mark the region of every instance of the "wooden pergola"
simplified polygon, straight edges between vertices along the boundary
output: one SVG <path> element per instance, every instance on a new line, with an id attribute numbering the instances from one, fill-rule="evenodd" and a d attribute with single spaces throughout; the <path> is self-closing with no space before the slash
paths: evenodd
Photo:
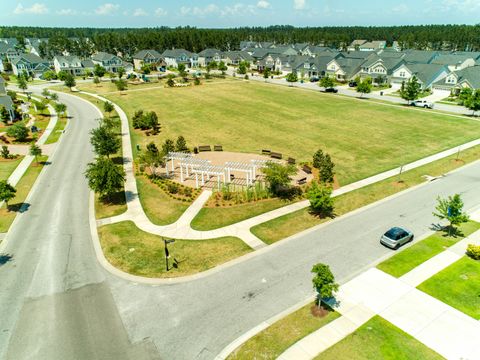
<path id="1" fill-rule="evenodd" d="M 199 174 L 201 177 L 201 185 L 204 186 L 205 184 L 205 175 L 208 180 L 213 176 L 217 176 L 217 188 L 220 189 L 220 179 L 223 175 L 223 182 L 225 185 L 226 181 L 225 167 L 221 166 L 209 165 L 202 165 L 192 169 L 192 173 L 195 174 L 196 188 L 199 188 Z"/>
<path id="2" fill-rule="evenodd" d="M 227 178 L 230 180 L 231 171 L 237 171 L 244 172 L 246 176 L 246 180 L 247 186 L 253 184 L 254 180 L 255 180 L 254 175 L 254 165 L 250 163 L 246 162 L 226 162 L 225 164 L 225 168 L 227 172 Z"/>
<path id="3" fill-rule="evenodd" d="M 185 175 L 188 179 L 189 175 L 189 170 L 193 171 L 194 170 L 201 167 L 205 166 L 209 166 L 212 162 L 210 160 L 200 159 L 192 157 L 187 157 L 180 161 L 179 165 L 180 167 L 180 178 L 181 182 L 184 182 L 184 167 L 185 169 Z"/>
<path id="4" fill-rule="evenodd" d="M 169 176 L 168 163 L 168 161 L 171 161 L 171 171 L 174 172 L 175 168 L 174 162 L 175 160 L 182 161 L 188 158 L 192 158 L 192 155 L 188 153 L 178 152 L 169 152 L 165 158 L 166 160 L 165 165 L 166 175 Z"/>

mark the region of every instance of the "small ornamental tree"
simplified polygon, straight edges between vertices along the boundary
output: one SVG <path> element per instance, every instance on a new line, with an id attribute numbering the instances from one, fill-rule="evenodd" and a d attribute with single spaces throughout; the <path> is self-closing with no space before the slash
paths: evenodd
<path id="1" fill-rule="evenodd" d="M 263 74 L 263 76 L 266 82 L 267 80 L 270 76 L 271 75 L 271 71 L 270 68 L 266 67 L 265 68 Z"/>
<path id="2" fill-rule="evenodd" d="M 298 81 L 298 77 L 296 73 L 297 72 L 293 72 L 289 73 L 286 77 L 286 81 L 290 83 L 294 83 Z"/>
<path id="3" fill-rule="evenodd" d="M 456 194 L 445 199 L 438 197 L 437 200 L 436 212 L 432 214 L 442 220 L 447 220 L 449 223 L 448 229 L 449 231 L 449 235 L 451 235 L 456 226 L 460 225 L 461 223 L 468 222 L 469 218 L 468 214 L 463 211 L 464 204 L 459 194 Z"/>
<path id="4" fill-rule="evenodd" d="M 180 63 L 179 65 L 178 63 L 178 68 L 179 74 L 181 77 L 185 77 L 187 76 L 186 69 L 186 65 L 182 63 Z"/>
<path id="5" fill-rule="evenodd" d="M 357 85 L 356 91 L 361 94 L 361 96 L 362 98 L 364 94 L 367 94 L 371 92 L 372 90 L 372 82 L 371 78 L 367 78 L 364 80 L 359 82 Z"/>
<path id="6" fill-rule="evenodd" d="M 284 188 L 290 187 L 291 180 L 290 176 L 295 175 L 297 171 L 295 166 L 289 164 L 285 165 L 280 164 L 272 162 L 267 162 L 266 167 L 262 170 L 265 176 L 265 181 L 267 182 L 270 192 L 275 195 L 279 195 Z"/>
<path id="7" fill-rule="evenodd" d="M 168 87 L 172 87 L 175 86 L 175 82 L 173 78 L 169 77 L 166 83 Z"/>
<path id="8" fill-rule="evenodd" d="M 115 135 L 111 129 L 104 125 L 100 125 L 98 128 L 90 130 L 91 138 L 90 140 L 96 154 L 100 156 L 106 156 L 108 157 L 118 152 L 121 146 L 121 142 L 119 138 Z"/>
<path id="9" fill-rule="evenodd" d="M 335 282 L 335 278 L 328 265 L 319 263 L 312 267 L 311 273 L 315 274 L 312 280 L 313 287 L 317 293 L 317 306 L 321 306 L 323 300 L 331 298 L 335 295 L 333 294 L 338 291 L 339 285 Z"/>
<path id="10" fill-rule="evenodd" d="M 237 74 L 245 75 L 250 66 L 250 63 L 246 61 L 241 61 L 239 64 L 237 72 L 239 73 Z"/>
<path id="11" fill-rule="evenodd" d="M 51 93 L 50 95 L 50 99 L 54 101 L 57 101 L 58 99 L 59 98 L 57 93 Z"/>
<path id="12" fill-rule="evenodd" d="M 148 129 L 151 129 L 153 134 L 157 134 L 160 130 L 160 126 L 156 112 L 152 111 L 144 115 L 144 123 Z"/>
<path id="13" fill-rule="evenodd" d="M 322 161 L 321 165 L 319 169 L 319 180 L 324 183 L 330 184 L 333 183 L 335 174 L 334 171 L 335 164 L 333 163 L 329 154 L 325 154 Z"/>
<path id="14" fill-rule="evenodd" d="M 145 152 L 140 153 L 139 160 L 140 164 L 147 166 L 150 170 L 151 175 L 156 176 L 156 169 L 161 166 L 164 166 L 165 162 L 163 157 L 156 145 L 152 142 L 147 145 Z"/>
<path id="15" fill-rule="evenodd" d="M 218 70 L 219 70 L 223 73 L 221 74 L 225 74 L 225 73 L 228 69 L 225 63 L 226 62 L 221 61 L 218 65 Z"/>
<path id="16" fill-rule="evenodd" d="M 475 116 L 476 111 L 480 111 L 480 90 L 477 90 L 473 92 L 464 100 L 464 106 L 473 111 L 472 115 Z"/>
<path id="17" fill-rule="evenodd" d="M 43 102 L 35 102 L 35 106 L 38 112 L 39 111 L 41 113 L 45 113 L 43 112 L 47 109 L 47 105 L 46 103 L 42 101 Z"/>
<path id="18" fill-rule="evenodd" d="M 122 79 L 119 79 L 119 80 L 115 82 L 115 86 L 116 85 L 118 91 L 122 91 L 126 90 L 128 86 L 126 81 Z"/>
<path id="19" fill-rule="evenodd" d="M 334 82 L 333 78 L 327 75 L 320 80 L 319 85 L 320 87 L 327 88 L 331 88 L 335 86 L 335 82 Z"/>
<path id="20" fill-rule="evenodd" d="M 458 96 L 458 99 L 460 103 L 460 105 L 464 105 L 467 100 L 472 96 L 473 92 L 473 90 L 472 89 L 467 87 L 468 88 L 463 88 L 460 92 Z"/>
<path id="21" fill-rule="evenodd" d="M 26 126 L 21 122 L 17 122 L 12 126 L 7 129 L 7 136 L 15 138 L 15 140 L 22 142 L 26 140 L 28 138 L 29 132 Z"/>
<path id="22" fill-rule="evenodd" d="M 65 104 L 61 103 L 55 103 L 54 108 L 58 115 L 61 116 L 65 115 L 66 111 L 67 111 L 67 106 Z"/>
<path id="23" fill-rule="evenodd" d="M 419 97 L 421 89 L 421 85 L 416 77 L 417 76 L 411 76 L 413 77 L 408 80 L 408 82 L 402 82 L 402 86 L 400 90 L 400 94 L 401 98 L 405 100 L 409 103 L 415 100 Z"/>
<path id="24" fill-rule="evenodd" d="M 50 91 L 46 88 L 45 87 L 42 91 L 42 96 L 46 97 L 44 98 L 49 98 L 50 94 L 51 95 Z"/>
<path id="25" fill-rule="evenodd" d="M 8 124 L 8 122 L 10 119 L 10 115 L 7 109 L 2 105 L 1 107 L 0 105 L 0 119 L 6 124 Z"/>
<path id="26" fill-rule="evenodd" d="M 0 154 L 3 159 L 9 159 L 10 157 L 10 152 L 7 146 L 6 145 L 2 145 L 2 150 L 1 148 Z"/>
<path id="27" fill-rule="evenodd" d="M 123 67 L 119 67 L 117 71 L 119 79 L 123 79 L 121 78 L 125 75 L 126 71 Z"/>
<path id="28" fill-rule="evenodd" d="M 184 137 L 180 135 L 176 140 L 175 149 L 176 152 L 184 152 L 188 151 L 188 149 L 186 141 Z"/>
<path id="29" fill-rule="evenodd" d="M 97 87 L 99 83 L 100 85 L 100 78 L 97 76 L 96 75 L 93 79 L 93 83 L 97 85 Z"/>
<path id="30" fill-rule="evenodd" d="M 324 158 L 324 154 L 322 150 L 320 149 L 316 151 L 313 156 L 313 167 L 320 169 L 323 163 Z"/>
<path id="31" fill-rule="evenodd" d="M 68 73 L 65 78 L 64 82 L 65 86 L 69 88 L 70 90 L 74 87 L 76 86 L 76 82 L 74 76 L 72 74 Z"/>
<path id="32" fill-rule="evenodd" d="M 4 180 L 0 181 L 0 201 L 4 201 L 6 205 L 7 209 L 8 212 L 9 210 L 8 202 L 12 199 L 15 198 L 16 190 L 13 186 L 8 183 L 7 180 Z"/>
<path id="33" fill-rule="evenodd" d="M 26 79 L 22 76 L 18 76 L 17 80 L 17 84 L 18 88 L 22 90 L 24 92 L 28 89 L 28 85 Z"/>
<path id="34" fill-rule="evenodd" d="M 106 69 L 98 64 L 97 63 L 94 67 L 93 74 L 94 72 L 95 77 L 102 78 L 106 73 Z"/>
<path id="35" fill-rule="evenodd" d="M 111 112 L 115 111 L 114 110 L 114 106 L 111 102 L 107 101 L 105 101 L 103 107 L 105 112 L 109 114 L 110 117 Z"/>
<path id="36" fill-rule="evenodd" d="M 35 157 L 35 161 L 38 165 L 38 157 L 42 155 L 42 150 L 39 146 L 35 144 L 31 144 L 29 151 L 30 155 Z"/>
<path id="37" fill-rule="evenodd" d="M 69 74 L 69 73 L 63 70 L 62 70 L 58 72 L 58 79 L 61 81 L 65 81 L 67 77 Z"/>
<path id="38" fill-rule="evenodd" d="M 109 199 L 124 188 L 125 176 L 125 171 L 121 165 L 116 165 L 111 159 L 103 157 L 98 157 L 95 162 L 87 164 L 87 169 L 85 175 L 88 181 L 89 187 L 103 198 Z"/>
<path id="39" fill-rule="evenodd" d="M 162 155 L 165 156 L 170 152 L 174 152 L 175 150 L 175 146 L 174 141 L 170 139 L 166 139 L 163 145 L 162 146 Z"/>
<path id="40" fill-rule="evenodd" d="M 332 197 L 332 188 L 328 186 L 322 186 L 316 183 L 318 182 L 313 182 L 310 188 L 307 192 L 307 197 L 310 202 L 310 206 L 313 212 L 322 216 L 331 216 L 333 212 L 334 208 L 334 200 Z"/>

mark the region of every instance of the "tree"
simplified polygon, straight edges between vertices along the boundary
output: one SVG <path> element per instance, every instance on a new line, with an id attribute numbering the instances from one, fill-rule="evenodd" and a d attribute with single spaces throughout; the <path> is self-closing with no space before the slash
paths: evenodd
<path id="1" fill-rule="evenodd" d="M 333 170 L 335 166 L 331 159 L 330 155 L 329 154 L 325 154 L 322 161 L 321 165 L 319 169 L 319 180 L 324 183 L 330 184 L 333 183 L 334 179 L 334 170 Z"/>
<path id="2" fill-rule="evenodd" d="M 473 91 L 471 88 L 465 87 L 467 88 L 462 88 L 462 89 L 459 94 L 458 97 L 459 100 L 461 105 L 464 105 L 466 101 L 470 98 L 473 93 Z"/>
<path id="3" fill-rule="evenodd" d="M 54 101 L 57 101 L 58 99 L 58 94 L 56 93 L 50 93 L 50 99 Z"/>
<path id="4" fill-rule="evenodd" d="M 411 76 L 413 77 L 409 79 L 407 83 L 403 82 L 402 81 L 402 86 L 400 90 L 400 97 L 408 102 L 416 100 L 419 97 L 421 89 L 421 85 L 416 77 L 417 76 Z"/>
<path id="5" fill-rule="evenodd" d="M 42 75 L 43 79 L 47 81 L 49 81 L 57 79 L 57 75 L 54 71 L 50 70 L 46 70 Z"/>
<path id="6" fill-rule="evenodd" d="M 480 111 L 480 90 L 475 90 L 477 91 L 472 92 L 470 96 L 468 96 L 464 102 L 464 106 L 473 111 L 472 115 L 474 116 L 476 111 Z"/>
<path id="7" fill-rule="evenodd" d="M 111 159 L 103 157 L 98 157 L 95 162 L 87 164 L 87 169 L 85 173 L 90 189 L 97 193 L 102 197 L 109 199 L 113 195 L 124 189 L 125 175 L 125 171 L 121 165 L 116 165 Z"/>
<path id="8" fill-rule="evenodd" d="M 12 199 L 15 198 L 16 190 L 13 186 L 8 183 L 7 180 L 4 180 L 0 181 L 0 201 L 4 201 L 6 205 L 7 209 L 8 212 L 9 210 L 8 202 Z"/>
<path id="9" fill-rule="evenodd" d="M 75 85 L 76 87 L 76 82 L 74 76 L 72 74 L 68 73 L 65 78 L 64 83 L 66 87 L 70 88 L 70 91 Z"/>
<path id="10" fill-rule="evenodd" d="M 265 176 L 265 179 L 269 187 L 270 193 L 277 195 L 281 193 L 283 189 L 290 187 L 291 179 L 289 178 L 297 172 L 295 166 L 289 164 L 285 165 L 280 164 L 272 162 L 268 162 L 263 170 L 262 170 Z"/>
<path id="11" fill-rule="evenodd" d="M 51 95 L 50 91 L 46 88 L 45 87 L 42 91 L 42 96 L 46 97 L 44 98 L 49 98 L 50 94 Z"/>
<path id="12" fill-rule="evenodd" d="M 150 169 L 150 173 L 154 176 L 156 176 L 156 169 L 159 167 L 164 165 L 164 161 L 162 155 L 155 144 L 152 142 L 147 145 L 146 150 L 139 155 L 139 163 L 149 167 Z"/>
<path id="13" fill-rule="evenodd" d="M 363 97 L 363 94 L 367 94 L 371 92 L 372 90 L 372 82 L 371 78 L 367 78 L 362 81 L 360 81 L 357 85 L 356 91 L 361 94 L 361 97 Z"/>
<path id="14" fill-rule="evenodd" d="M 28 85 L 26 80 L 23 76 L 19 75 L 17 79 L 17 84 L 18 88 L 25 92 L 28 88 Z"/>
<path id="15" fill-rule="evenodd" d="M 223 73 L 221 74 L 225 74 L 225 71 L 229 70 L 228 69 L 225 63 L 226 62 L 220 61 L 220 63 L 218 65 L 218 70 L 219 70 Z"/>
<path id="16" fill-rule="evenodd" d="M 26 126 L 21 122 L 17 122 L 12 126 L 7 129 L 7 136 L 15 138 L 15 140 L 22 142 L 26 140 L 29 134 L 29 132 Z"/>
<path id="17" fill-rule="evenodd" d="M 35 102 L 35 106 L 38 112 L 39 111 L 40 113 L 44 113 L 47 108 L 47 103 L 42 101 L 40 102 Z"/>
<path id="18" fill-rule="evenodd" d="M 10 115 L 8 111 L 5 107 L 6 106 L 1 105 L 0 108 L 0 119 L 6 124 L 8 124 L 8 122 L 10 119 Z"/>
<path id="19" fill-rule="evenodd" d="M 98 64 L 97 63 L 94 67 L 93 74 L 94 72 L 95 77 L 101 78 L 105 75 L 106 71 L 106 69 Z"/>
<path id="20" fill-rule="evenodd" d="M 266 82 L 267 80 L 270 76 L 271 75 L 271 71 L 270 68 L 266 67 L 265 68 L 263 74 L 263 76 Z"/>
<path id="21" fill-rule="evenodd" d="M 182 77 L 186 77 L 186 68 L 185 64 L 181 63 L 179 65 L 178 63 L 178 67 L 179 75 Z"/>
<path id="22" fill-rule="evenodd" d="M 315 274 L 312 280 L 313 286 L 317 293 L 317 305 L 320 306 L 323 300 L 333 297 L 334 293 L 338 291 L 339 285 L 335 282 L 335 278 L 328 265 L 319 263 L 312 267 L 311 273 Z"/>
<path id="23" fill-rule="evenodd" d="M 207 71 L 209 74 L 211 70 L 218 68 L 218 65 L 216 61 L 211 61 L 207 66 Z"/>
<path id="24" fill-rule="evenodd" d="M 333 78 L 327 75 L 320 80 L 319 85 L 320 87 L 327 88 L 331 88 L 335 86 L 335 82 L 334 82 Z"/>
<path id="25" fill-rule="evenodd" d="M 178 152 L 184 152 L 188 151 L 188 149 L 186 141 L 184 137 L 180 135 L 177 139 L 175 146 L 175 151 Z"/>
<path id="26" fill-rule="evenodd" d="M 175 84 L 175 82 L 173 78 L 171 77 L 169 77 L 166 83 L 168 85 L 166 86 L 173 87 Z"/>
<path id="27" fill-rule="evenodd" d="M 157 114 L 153 111 L 149 112 L 144 115 L 144 123 L 148 129 L 152 129 L 153 134 L 157 134 L 160 130 L 160 125 L 159 123 Z"/>
<path id="28" fill-rule="evenodd" d="M 293 72 L 289 73 L 286 77 L 286 81 L 290 83 L 294 83 L 298 81 L 298 77 L 296 73 L 297 72 Z"/>
<path id="29" fill-rule="evenodd" d="M 97 87 L 99 83 L 100 85 L 100 78 L 97 76 L 96 75 L 93 79 L 93 83 L 97 85 Z"/>
<path id="30" fill-rule="evenodd" d="M 10 152 L 7 146 L 6 145 L 2 145 L 2 148 L 0 154 L 1 155 L 3 159 L 9 159 L 10 157 Z"/>
<path id="31" fill-rule="evenodd" d="M 121 78 L 125 75 L 126 71 L 123 67 L 119 67 L 117 71 L 119 79 L 123 79 Z"/>
<path id="32" fill-rule="evenodd" d="M 237 72 L 238 72 L 238 74 L 244 75 L 246 74 L 249 67 L 250 67 L 250 63 L 246 61 L 241 61 L 239 64 Z"/>
<path id="33" fill-rule="evenodd" d="M 126 81 L 122 79 L 119 79 L 119 80 L 115 82 L 115 84 L 117 88 L 118 91 L 123 91 L 127 89 L 127 85 L 128 86 Z"/>
<path id="34" fill-rule="evenodd" d="M 118 152 L 121 146 L 121 142 L 119 138 L 114 134 L 112 130 L 106 126 L 102 125 L 97 128 L 90 131 L 91 136 L 90 140 L 96 154 L 100 156 L 109 156 Z"/>
<path id="35" fill-rule="evenodd" d="M 35 157 L 35 161 L 38 165 L 38 157 L 42 155 L 42 150 L 39 146 L 35 144 L 31 144 L 29 151 L 30 155 Z"/>
<path id="36" fill-rule="evenodd" d="M 307 193 L 307 197 L 310 202 L 310 206 L 313 211 L 314 212 L 323 216 L 330 216 L 334 209 L 334 200 L 332 197 L 332 188 L 329 186 L 322 186 L 318 184 L 314 181 L 311 186 Z"/>
<path id="37" fill-rule="evenodd" d="M 194 80 L 194 85 L 199 86 L 197 85 L 201 85 L 201 82 L 199 77 L 195 77 Z"/>
<path id="38" fill-rule="evenodd" d="M 465 222 L 469 222 L 469 218 L 468 214 L 463 211 L 464 204 L 459 194 L 456 194 L 445 199 L 438 197 L 437 200 L 436 212 L 432 214 L 442 220 L 447 220 L 449 223 L 448 229 L 450 235 L 452 230 L 455 230 L 455 226 Z"/>
<path id="39" fill-rule="evenodd" d="M 151 66 L 148 64 L 143 64 L 140 69 L 143 73 L 147 75 L 151 73 Z"/>
<path id="40" fill-rule="evenodd" d="M 110 117 L 110 113 L 114 111 L 114 106 L 111 102 L 107 101 L 105 101 L 103 107 L 105 112 L 109 114 Z"/>
<path id="41" fill-rule="evenodd" d="M 65 114 L 67 110 L 67 106 L 65 104 L 61 103 L 55 103 L 54 108 L 56 112 L 59 116 L 65 115 Z"/>
<path id="42" fill-rule="evenodd" d="M 316 151 L 313 156 L 313 167 L 319 169 L 321 168 L 324 160 L 324 154 L 322 150 L 320 149 Z"/>
<path id="43" fill-rule="evenodd" d="M 67 77 L 70 74 L 66 71 L 63 70 L 59 71 L 57 76 L 60 81 L 65 81 Z"/>
<path id="44" fill-rule="evenodd" d="M 164 156 L 171 152 L 174 152 L 175 150 L 175 146 L 173 140 L 167 138 L 162 146 L 162 155 L 164 155 Z"/>

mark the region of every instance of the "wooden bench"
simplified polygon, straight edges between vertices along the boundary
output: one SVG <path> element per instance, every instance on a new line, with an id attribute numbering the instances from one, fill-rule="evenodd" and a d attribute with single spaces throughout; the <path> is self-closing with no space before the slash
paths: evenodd
<path id="1" fill-rule="evenodd" d="M 281 153 L 271 152 L 271 155 L 270 153 L 271 158 L 278 159 L 282 159 L 282 155 Z"/>
<path id="2" fill-rule="evenodd" d="M 296 159 L 289 157 L 287 161 L 288 164 L 292 165 L 296 164 Z"/>
<path id="3" fill-rule="evenodd" d="M 305 173 L 310 174 L 312 173 L 312 170 L 310 166 L 306 165 L 305 164 L 302 168 L 302 169 Z"/>
<path id="4" fill-rule="evenodd" d="M 269 155 L 271 154 L 271 150 L 263 149 L 262 150 L 262 155 Z"/>
<path id="5" fill-rule="evenodd" d="M 223 149 L 222 145 L 214 145 L 214 151 L 221 151 L 219 152 L 223 151 Z"/>
<path id="6" fill-rule="evenodd" d="M 209 145 L 202 145 L 204 146 L 199 146 L 198 149 L 199 152 L 204 152 L 211 151 L 211 146 Z"/>
<path id="7" fill-rule="evenodd" d="M 305 177 L 303 178 L 302 178 L 298 180 L 297 179 L 297 184 L 300 185 L 306 184 L 307 180 L 307 178 Z"/>

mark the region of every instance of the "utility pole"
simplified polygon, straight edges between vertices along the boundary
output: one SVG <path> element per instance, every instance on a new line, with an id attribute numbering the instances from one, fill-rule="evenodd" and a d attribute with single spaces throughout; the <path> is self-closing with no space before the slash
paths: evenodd
<path id="1" fill-rule="evenodd" d="M 169 239 L 163 238 L 164 244 L 165 255 L 166 263 L 166 270 L 168 273 L 169 269 L 169 256 L 170 258 L 168 247 L 167 245 L 170 243 L 174 243 L 176 241 L 172 239 Z"/>

